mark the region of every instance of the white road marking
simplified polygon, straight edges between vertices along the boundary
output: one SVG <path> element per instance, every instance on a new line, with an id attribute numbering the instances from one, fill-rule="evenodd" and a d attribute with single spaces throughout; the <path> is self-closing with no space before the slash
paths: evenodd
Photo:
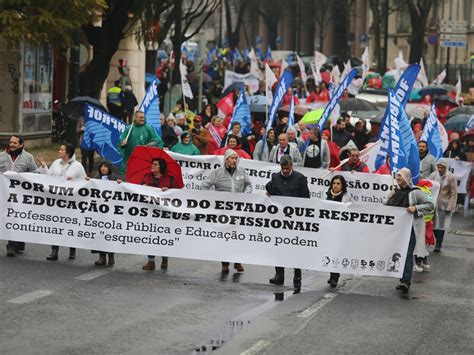
<path id="1" fill-rule="evenodd" d="M 113 271 L 114 270 L 108 269 L 104 269 L 106 270 L 95 270 L 78 276 L 73 279 L 84 281 L 89 281 L 99 277 L 107 274 Z"/>
<path id="2" fill-rule="evenodd" d="M 261 351 L 270 344 L 269 342 L 264 340 L 260 340 L 251 347 L 240 354 L 241 355 L 252 355 L 256 354 Z"/>
<path id="3" fill-rule="evenodd" d="M 8 303 L 19 304 L 24 304 L 29 303 L 38 299 L 43 298 L 50 295 L 54 293 L 53 291 L 45 290 L 36 290 L 38 291 L 33 291 L 14 298 L 7 301 Z"/>
<path id="4" fill-rule="evenodd" d="M 309 317 L 316 312 L 333 300 L 337 295 L 336 293 L 326 293 L 328 294 L 324 295 L 322 299 L 302 312 L 296 317 L 300 318 L 307 318 Z"/>

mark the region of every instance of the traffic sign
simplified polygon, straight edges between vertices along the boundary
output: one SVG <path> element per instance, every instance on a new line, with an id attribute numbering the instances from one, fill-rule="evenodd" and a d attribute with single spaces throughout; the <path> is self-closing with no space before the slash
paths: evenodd
<path id="1" fill-rule="evenodd" d="M 440 46 L 443 47 L 453 47 L 462 48 L 466 47 L 466 42 L 464 41 L 455 41 L 445 40 L 441 40 L 440 42 Z"/>
<path id="2" fill-rule="evenodd" d="M 465 34 L 467 30 L 467 21 L 458 21 L 442 20 L 440 23 L 440 32 L 445 33 L 460 33 Z"/>

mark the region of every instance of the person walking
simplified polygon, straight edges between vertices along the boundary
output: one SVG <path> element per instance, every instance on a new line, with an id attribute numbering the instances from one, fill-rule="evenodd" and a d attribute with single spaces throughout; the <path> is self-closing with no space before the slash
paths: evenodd
<path id="1" fill-rule="evenodd" d="M 418 143 L 419 154 L 420 160 L 420 179 L 425 179 L 429 177 L 432 173 L 436 171 L 436 158 L 431 155 L 429 151 L 427 142 L 421 139 Z"/>
<path id="2" fill-rule="evenodd" d="M 449 230 L 451 219 L 456 207 L 457 199 L 457 179 L 452 173 L 448 171 L 449 167 L 448 161 L 442 158 L 437 161 L 437 170 L 430 175 L 429 179 L 438 182 L 440 185 L 440 189 L 437 200 L 434 221 L 434 233 L 436 241 L 434 252 L 441 252 L 442 244 L 444 239 L 445 231 Z"/>
<path id="3" fill-rule="evenodd" d="M 118 184 L 122 182 L 113 172 L 112 163 L 107 160 L 103 160 L 99 163 L 98 172 L 94 175 L 94 179 L 110 181 L 117 181 Z M 94 254 L 99 252 L 99 259 L 93 263 L 97 266 L 103 266 L 107 264 L 107 256 L 108 258 L 108 265 L 112 267 L 115 263 L 114 252 L 105 252 L 93 250 L 90 252 Z M 90 180 L 87 176 L 85 180 Z"/>
<path id="4" fill-rule="evenodd" d="M 134 124 L 127 127 L 124 131 L 119 139 L 119 149 L 122 155 L 122 164 L 120 169 L 120 173 L 123 177 L 126 172 L 126 164 L 136 146 L 148 145 L 152 145 L 160 147 L 163 147 L 163 142 L 154 128 L 146 124 L 144 111 L 136 111 L 134 115 Z"/>
<path id="5" fill-rule="evenodd" d="M 336 175 L 331 179 L 330 186 L 326 194 L 326 200 L 331 201 L 346 203 L 352 202 L 351 198 L 347 192 L 347 183 L 345 179 L 342 175 Z M 332 288 L 337 287 L 338 282 L 340 275 L 339 273 L 332 273 L 331 271 L 329 280 L 327 281 Z"/>
<path id="6" fill-rule="evenodd" d="M 181 140 L 171 148 L 171 151 L 177 153 L 185 155 L 199 155 L 201 154 L 199 150 L 193 143 L 191 140 L 191 134 L 186 131 L 181 134 Z"/>
<path id="7" fill-rule="evenodd" d="M 193 143 L 199 150 L 201 155 L 208 155 L 208 147 L 210 140 L 210 134 L 209 130 L 203 127 L 203 120 L 201 116 L 197 115 L 193 119 L 194 127 L 191 131 L 192 139 Z"/>
<path id="8" fill-rule="evenodd" d="M 210 190 L 213 188 L 217 191 L 221 191 L 243 193 L 252 193 L 252 186 L 248 175 L 245 169 L 238 166 L 239 158 L 237 153 L 233 149 L 228 149 L 224 155 L 224 166 L 211 172 L 208 178 L 201 185 L 202 190 Z M 222 273 L 229 273 L 229 262 L 222 262 Z M 238 263 L 234 263 L 234 267 L 239 273 L 244 271 L 242 264 L 237 262 Z"/>
<path id="9" fill-rule="evenodd" d="M 75 149 L 73 145 L 69 143 L 65 143 L 60 146 L 58 153 L 59 157 L 48 168 L 44 159 L 42 158 L 37 158 L 40 173 L 65 178 L 66 180 L 83 179 L 87 176 L 86 172 L 82 164 L 76 160 L 75 153 Z M 58 260 L 59 246 L 53 244 L 51 254 L 45 259 L 52 261 Z M 69 259 L 72 260 L 76 258 L 76 248 L 70 247 L 69 250 Z"/>
<path id="10" fill-rule="evenodd" d="M 303 166 L 311 168 L 320 168 L 327 169 L 330 165 L 330 153 L 328 144 L 325 139 L 324 141 L 321 137 L 320 131 L 316 128 L 312 128 L 310 138 L 304 143 L 303 150 Z"/>
<path id="11" fill-rule="evenodd" d="M 350 149 L 349 154 L 348 161 L 341 166 L 340 166 L 336 169 L 332 168 L 328 169 L 330 170 L 357 172 L 369 173 L 369 171 L 368 167 L 365 163 L 360 160 L 360 150 L 355 147 Z M 341 150 L 341 155 L 344 150 L 342 148 Z"/>
<path id="12" fill-rule="evenodd" d="M 31 172 L 39 172 L 33 156 L 24 149 L 24 141 L 22 137 L 18 135 L 12 135 L 10 137 L 8 145 L 6 150 L 0 153 L 0 174 L 9 171 L 20 173 Z M 17 241 L 8 241 L 6 248 L 8 257 L 15 257 L 16 253 L 23 253 L 25 250 L 25 243 Z"/>
<path id="13" fill-rule="evenodd" d="M 167 169 L 167 164 L 165 160 L 160 158 L 153 158 L 151 162 L 151 172 L 146 173 L 140 185 L 144 185 L 153 187 L 160 188 L 163 192 L 169 189 L 174 189 L 179 188 L 177 182 L 174 177 L 168 174 Z M 148 255 L 148 260 L 146 264 L 144 264 L 142 268 L 143 270 L 152 271 L 156 268 L 154 255 Z M 162 269 L 168 269 L 168 257 L 163 255 L 162 260 L 160 267 Z"/>
<path id="14" fill-rule="evenodd" d="M 269 161 L 269 154 L 272 150 L 276 143 L 276 139 L 275 130 L 271 127 L 266 134 L 266 139 L 263 139 L 263 137 L 256 143 L 255 148 L 253 154 L 253 158 L 254 160 L 265 161 Z"/>
<path id="15" fill-rule="evenodd" d="M 113 87 L 108 90 L 106 99 L 107 103 L 107 108 L 110 114 L 118 118 L 123 119 L 123 94 L 122 90 L 120 86 L 120 80 L 116 80 Z"/>
<path id="16" fill-rule="evenodd" d="M 280 172 L 273 173 L 271 179 L 265 186 L 266 190 L 268 196 L 284 196 L 304 198 L 310 198 L 310 194 L 306 176 L 299 172 L 293 170 L 293 159 L 288 155 L 283 155 L 280 160 Z M 277 266 L 275 269 L 276 275 L 268 281 L 272 284 L 279 285 L 284 285 L 284 267 Z M 295 294 L 301 292 L 301 282 L 302 278 L 301 269 L 296 269 L 295 267 L 293 281 Z"/>
<path id="17" fill-rule="evenodd" d="M 386 201 L 384 201 L 386 205 L 406 208 L 407 212 L 412 213 L 414 217 L 410 234 L 410 238 L 406 256 L 403 274 L 399 285 L 395 288 L 401 291 L 405 294 L 409 292 L 414 265 L 414 254 L 422 258 L 428 254 L 425 248 L 425 231 L 426 225 L 423 216 L 432 213 L 434 206 L 427 194 L 413 186 L 411 170 L 403 168 L 396 173 L 396 181 L 398 186 L 390 193 Z"/>
<path id="18" fill-rule="evenodd" d="M 137 98 L 136 97 L 134 93 L 133 94 L 132 86 L 128 85 L 127 84 L 124 88 L 122 98 L 124 116 L 127 124 L 130 124 L 133 118 L 133 113 L 134 115 L 135 108 L 138 104 Z"/>
<path id="19" fill-rule="evenodd" d="M 274 163 L 279 164 L 281 159 L 285 155 L 289 155 L 292 159 L 292 163 L 296 166 L 302 165 L 302 158 L 300 153 L 298 149 L 294 145 L 290 145 L 289 142 L 288 137 L 286 133 L 281 133 L 278 137 L 279 144 L 273 147 L 269 155 L 268 161 Z"/>

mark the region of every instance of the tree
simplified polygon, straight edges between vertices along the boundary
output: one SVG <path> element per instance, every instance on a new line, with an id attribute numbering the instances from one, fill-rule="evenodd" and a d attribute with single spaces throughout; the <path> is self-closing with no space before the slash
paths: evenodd
<path id="1" fill-rule="evenodd" d="M 406 0 L 406 4 L 410 15 L 410 19 L 411 25 L 412 30 L 410 38 L 410 47 L 409 62 L 410 64 L 419 63 L 423 53 L 423 48 L 425 32 L 428 19 L 428 15 L 434 0 Z"/>
<path id="2" fill-rule="evenodd" d="M 314 10 L 315 8 L 314 16 L 316 25 L 318 30 L 320 46 L 319 51 L 322 52 L 324 51 L 324 40 L 326 36 L 327 28 L 329 24 L 332 20 L 331 12 L 331 8 L 332 0 L 316 0 L 314 4 L 315 5 Z"/>
<path id="3" fill-rule="evenodd" d="M 20 0 L 5 0 L 0 2 L 0 35 L 11 47 L 22 40 L 26 40 L 34 44 L 45 43 L 49 43 L 60 49 L 70 47 L 73 43 L 73 32 L 82 26 L 97 20 L 97 14 L 105 10 L 106 6 L 106 0 L 83 0 L 79 1 L 59 0 L 38 0 L 34 1 Z"/>
<path id="4" fill-rule="evenodd" d="M 268 41 L 271 49 L 277 49 L 277 45 L 276 40 L 278 36 L 278 25 L 283 13 L 287 8 L 288 4 L 285 0 L 262 0 L 259 2 L 254 4 L 254 9 L 262 18 L 267 27 L 269 37 Z"/>
<path id="5" fill-rule="evenodd" d="M 229 48 L 234 48 L 238 47 L 240 41 L 240 37 L 241 27 L 243 22 L 243 18 L 246 10 L 250 0 L 238 0 L 233 2 L 234 11 L 231 11 L 231 7 L 230 0 L 224 0 L 224 2 L 226 13 L 226 23 Z M 237 13 L 237 17 L 236 21 L 235 28 L 233 28 L 232 23 L 232 12 Z"/>

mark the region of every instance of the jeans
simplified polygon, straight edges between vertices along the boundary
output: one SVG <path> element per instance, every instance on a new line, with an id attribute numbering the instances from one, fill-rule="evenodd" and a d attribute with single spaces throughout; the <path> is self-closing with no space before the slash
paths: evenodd
<path id="1" fill-rule="evenodd" d="M 415 256 L 415 263 L 420 266 L 423 264 L 428 264 L 428 257 L 421 257 Z"/>
<path id="2" fill-rule="evenodd" d="M 435 236 L 436 242 L 435 248 L 437 249 L 441 249 L 444 237 L 445 232 L 444 230 L 440 230 L 434 229 L 434 231 L 433 231 Z"/>
<path id="3" fill-rule="evenodd" d="M 413 258 L 413 254 L 416 244 L 416 237 L 413 229 L 412 227 L 411 232 L 410 239 L 408 248 L 406 258 L 403 274 L 401 281 L 403 283 L 410 285 L 413 271 L 414 263 Z"/>

